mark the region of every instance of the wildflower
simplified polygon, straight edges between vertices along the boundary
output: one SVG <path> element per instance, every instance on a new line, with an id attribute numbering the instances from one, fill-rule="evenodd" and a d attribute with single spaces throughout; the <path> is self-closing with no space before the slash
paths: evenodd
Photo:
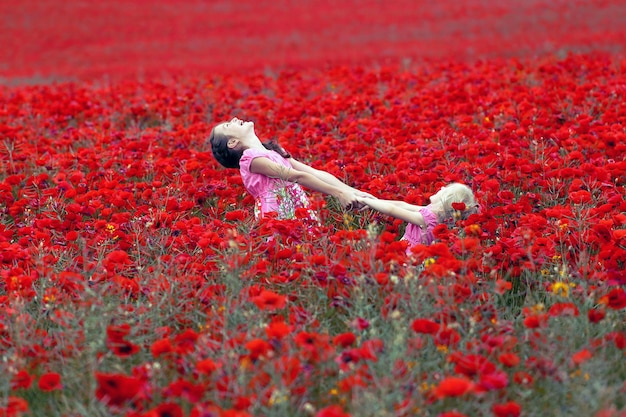
<path id="1" fill-rule="evenodd" d="M 588 312 L 588 320 L 592 323 L 597 323 L 601 321 L 605 318 L 606 314 L 606 311 L 602 308 L 593 308 L 595 309 L 590 309 Z"/>
<path id="2" fill-rule="evenodd" d="M 465 377 L 448 377 L 442 380 L 436 388 L 434 394 L 437 399 L 442 399 L 448 397 L 459 397 L 464 395 L 470 392 L 474 389 L 474 385 L 471 380 Z"/>
<path id="3" fill-rule="evenodd" d="M 433 321 L 426 319 L 415 319 L 411 325 L 412 329 L 417 333 L 434 334 L 440 329 L 441 325 Z"/>
<path id="4" fill-rule="evenodd" d="M 252 297 L 251 301 L 261 310 L 267 310 L 271 311 L 281 309 L 285 307 L 287 301 L 287 297 L 278 294 L 268 290 L 262 290 L 258 296 Z"/>
<path id="5" fill-rule="evenodd" d="M 131 377 L 121 374 L 109 374 L 96 372 L 95 376 L 97 381 L 96 398 L 105 403 L 115 405 L 122 405 L 136 397 L 139 393 L 143 384 L 140 379 L 135 377 Z"/>
<path id="6" fill-rule="evenodd" d="M 204 360 L 198 361 L 196 364 L 196 369 L 202 374 L 209 375 L 219 368 L 220 366 L 221 365 L 215 362 L 211 359 L 206 359 Z"/>
<path id="7" fill-rule="evenodd" d="M 287 336 L 291 331 L 292 327 L 288 325 L 283 321 L 272 321 L 265 330 L 267 337 L 271 339 L 281 339 Z"/>
<path id="8" fill-rule="evenodd" d="M 520 360 L 519 356 L 513 353 L 502 353 L 498 358 L 499 362 L 503 364 L 504 366 L 509 367 L 513 367 L 517 366 L 520 362 Z"/>
<path id="9" fill-rule="evenodd" d="M 438 416 L 436 417 L 468 417 L 467 415 L 459 412 L 455 410 L 451 411 L 449 411 L 438 414 Z"/>
<path id="10" fill-rule="evenodd" d="M 592 353 L 587 349 L 583 349 L 579 351 L 572 355 L 572 363 L 575 365 L 579 365 L 584 362 L 592 358 Z"/>
<path id="11" fill-rule="evenodd" d="M 25 413 L 29 410 L 28 402 L 22 398 L 13 396 L 9 396 L 6 402 L 6 407 L 0 407 L 0 415 L 10 417 L 18 417 Z"/>
<path id="12" fill-rule="evenodd" d="M 267 356 L 272 349 L 271 345 L 267 342 L 261 339 L 253 339 L 246 343 L 245 347 L 249 352 L 250 359 L 254 361 L 258 359 L 263 356 Z"/>
<path id="13" fill-rule="evenodd" d="M 61 378 L 59 374 L 55 372 L 50 372 L 42 375 L 38 382 L 38 386 L 41 391 L 48 392 L 62 389 Z"/>
<path id="14" fill-rule="evenodd" d="M 315 417 L 351 417 L 350 414 L 344 412 L 342 408 L 340 406 L 336 405 L 332 405 L 319 410 L 315 415 Z"/>
<path id="15" fill-rule="evenodd" d="M 499 294 L 501 295 L 508 291 L 512 289 L 512 282 L 501 279 L 497 279 L 496 282 L 496 286 L 495 291 Z"/>
<path id="16" fill-rule="evenodd" d="M 351 332 L 346 332 L 348 333 L 343 333 L 338 335 L 333 338 L 333 343 L 344 348 L 348 347 L 352 345 L 356 342 L 356 336 Z"/>
<path id="17" fill-rule="evenodd" d="M 170 338 L 166 338 L 157 340 L 152 344 L 150 349 L 152 354 L 154 358 L 158 358 L 160 356 L 174 351 L 174 347 L 171 342 Z"/>
<path id="18" fill-rule="evenodd" d="M 521 414 L 521 410 L 522 410 L 520 405 L 514 401 L 510 401 L 502 404 L 494 404 L 492 410 L 495 417 L 519 417 Z"/>
<path id="19" fill-rule="evenodd" d="M 508 376 L 505 372 L 501 371 L 494 371 L 494 372 L 486 374 L 481 375 L 479 382 L 476 388 L 476 392 L 482 392 L 502 389 L 509 385 L 509 381 Z"/>
<path id="20" fill-rule="evenodd" d="M 167 402 L 159 405 L 156 407 L 148 411 L 145 415 L 151 417 L 183 417 L 184 415 L 182 408 L 178 404 L 174 403 Z"/>
<path id="21" fill-rule="evenodd" d="M 553 294 L 566 298 L 570 296 L 569 295 L 570 288 L 568 284 L 561 282 L 556 282 L 551 285 L 551 290 Z"/>
<path id="22" fill-rule="evenodd" d="M 619 288 L 613 288 L 609 293 L 600 299 L 600 303 L 605 304 L 610 308 L 615 310 L 619 310 L 625 308 L 626 308 L 626 290 Z"/>
<path id="23" fill-rule="evenodd" d="M 11 390 L 24 389 L 29 389 L 32 384 L 34 378 L 25 371 L 21 370 L 11 378 Z"/>

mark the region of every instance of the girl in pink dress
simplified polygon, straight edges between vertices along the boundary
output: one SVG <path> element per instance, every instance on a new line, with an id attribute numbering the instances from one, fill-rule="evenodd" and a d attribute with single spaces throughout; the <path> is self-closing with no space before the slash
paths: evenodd
<path id="1" fill-rule="evenodd" d="M 468 186 L 458 183 L 453 183 L 441 188 L 437 193 L 430 197 L 430 204 L 426 206 L 419 206 L 396 200 L 386 200 L 357 197 L 358 201 L 377 211 L 403 220 L 408 222 L 402 239 L 408 242 L 407 254 L 411 254 L 411 248 L 416 245 L 430 245 L 434 242 L 433 229 L 438 225 L 459 218 L 465 219 L 471 214 L 479 212 L 472 190 Z"/>
<path id="2" fill-rule="evenodd" d="M 318 170 L 296 160 L 276 143 L 262 143 L 254 132 L 254 123 L 234 118 L 228 122 L 218 124 L 212 130 L 209 137 L 214 157 L 222 165 L 227 168 L 239 168 L 245 188 L 255 197 L 255 217 L 259 218 L 267 213 L 274 212 L 279 219 L 293 219 L 297 208 L 309 208 L 309 200 L 301 185 L 337 198 L 343 207 L 351 207 L 358 205 L 357 196 L 366 197 L 371 196 L 347 185 L 325 171 Z M 315 215 L 310 211 L 311 218 L 315 219 Z"/>

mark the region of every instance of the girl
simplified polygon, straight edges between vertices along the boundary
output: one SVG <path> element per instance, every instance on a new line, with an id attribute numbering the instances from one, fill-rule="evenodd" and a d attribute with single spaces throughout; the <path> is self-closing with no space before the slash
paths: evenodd
<path id="1" fill-rule="evenodd" d="M 258 218 L 269 212 L 275 212 L 280 220 L 294 218 L 296 209 L 309 207 L 309 201 L 301 185 L 337 198 L 343 207 L 349 208 L 357 204 L 356 196 L 366 197 L 371 195 L 359 191 L 345 184 L 332 175 L 324 171 L 318 170 L 296 160 L 275 142 L 262 143 L 255 133 L 253 122 L 241 120 L 235 117 L 228 122 L 220 123 L 212 129 L 209 138 L 215 159 L 226 168 L 239 168 L 245 188 L 255 197 L 255 217 Z M 311 213 L 312 219 L 316 217 Z"/>
<path id="2" fill-rule="evenodd" d="M 478 206 L 475 201 L 473 192 L 468 186 L 458 183 L 453 183 L 441 188 L 437 193 L 430 197 L 430 204 L 426 206 L 418 206 L 396 200 L 385 200 L 357 197 L 358 201 L 377 211 L 403 220 L 409 223 L 402 238 L 408 242 L 407 254 L 409 254 L 412 247 L 419 244 L 428 245 L 434 242 L 433 230 L 437 225 L 461 218 L 465 219 L 471 214 L 478 213 Z"/>

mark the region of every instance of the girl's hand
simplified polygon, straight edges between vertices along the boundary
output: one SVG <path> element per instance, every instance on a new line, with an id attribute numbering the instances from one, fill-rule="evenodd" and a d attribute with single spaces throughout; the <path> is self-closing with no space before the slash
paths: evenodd
<path id="1" fill-rule="evenodd" d="M 355 200 L 356 202 L 351 205 L 352 206 L 347 209 L 351 210 L 355 210 L 362 211 L 369 208 L 367 204 L 367 200 L 372 198 L 368 197 L 364 197 L 357 195 Z"/>
<path id="2" fill-rule="evenodd" d="M 359 204 L 359 203 L 356 196 L 353 192 L 345 191 L 338 195 L 337 196 L 338 200 L 339 199 L 341 206 L 348 210 L 351 210 L 354 206 Z"/>

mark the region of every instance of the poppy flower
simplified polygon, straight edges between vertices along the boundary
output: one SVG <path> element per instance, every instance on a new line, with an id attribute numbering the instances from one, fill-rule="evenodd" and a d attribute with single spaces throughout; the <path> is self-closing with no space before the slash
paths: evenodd
<path id="1" fill-rule="evenodd" d="M 626 308 L 626 291 L 622 288 L 613 288 L 608 294 L 600 299 L 600 302 L 606 304 L 610 308 L 615 310 L 619 310 L 625 308 Z"/>
<path id="2" fill-rule="evenodd" d="M 140 346 L 130 342 L 123 340 L 117 341 L 108 341 L 107 346 L 112 353 L 116 356 L 121 357 L 128 357 L 137 354 L 140 350 Z"/>
<path id="3" fill-rule="evenodd" d="M 163 403 L 152 409 L 144 413 L 142 417 L 184 417 L 183 411 L 180 405 L 173 403 Z"/>
<path id="4" fill-rule="evenodd" d="M 516 401 L 510 401 L 506 403 L 494 404 L 492 408 L 493 413 L 495 417 L 519 417 L 521 414 L 522 408 Z"/>
<path id="5" fill-rule="evenodd" d="M 579 316 L 579 311 L 576 305 L 572 303 L 554 303 L 550 308 L 548 312 L 549 316 L 553 317 L 562 316 Z"/>
<path id="6" fill-rule="evenodd" d="M 468 417 L 467 415 L 457 411 L 453 410 L 454 411 L 448 411 L 440 413 L 437 417 Z"/>
<path id="7" fill-rule="evenodd" d="M 262 290 L 260 294 L 250 299 L 260 310 L 265 310 L 272 311 L 284 308 L 287 302 L 287 297 L 276 293 L 272 291 L 268 290 Z"/>
<path id="8" fill-rule="evenodd" d="M 498 356 L 498 358 L 499 362 L 503 364 L 504 366 L 509 367 L 513 367 L 517 366 L 520 362 L 521 361 L 518 355 L 517 355 L 513 353 L 504 353 Z"/>
<path id="9" fill-rule="evenodd" d="M 474 387 L 474 383 L 470 380 L 468 378 L 451 376 L 443 379 L 437 386 L 434 391 L 434 394 L 437 399 L 442 399 L 448 397 L 459 397 L 464 395 L 473 391 Z"/>
<path id="10" fill-rule="evenodd" d="M 174 398 L 181 398 L 192 403 L 198 403 L 206 391 L 206 387 L 201 384 L 195 384 L 182 378 L 178 378 L 163 389 L 164 396 Z"/>
<path id="11" fill-rule="evenodd" d="M 529 315 L 524 318 L 523 323 L 526 328 L 532 329 L 541 327 L 546 325 L 548 321 L 548 315 L 540 313 L 534 313 Z"/>
<path id="12" fill-rule="evenodd" d="M 143 383 L 139 378 L 127 376 L 123 374 L 111 374 L 96 372 L 95 376 L 97 381 L 96 398 L 105 403 L 120 406 L 136 398 L 139 394 L 142 387 Z"/>
<path id="13" fill-rule="evenodd" d="M 433 334 L 437 333 L 441 327 L 441 325 L 433 321 L 426 319 L 415 319 L 411 325 L 412 328 L 416 333 Z"/>
<path id="14" fill-rule="evenodd" d="M 494 372 L 497 367 L 486 358 L 480 355 L 470 354 L 464 355 L 460 352 L 456 352 L 451 355 L 449 360 L 455 364 L 455 372 L 470 377 L 477 375 L 490 373 Z"/>
<path id="15" fill-rule="evenodd" d="M 157 358 L 165 354 L 173 352 L 175 348 L 169 338 L 164 338 L 166 339 L 161 339 L 156 341 L 152 343 L 150 350 L 153 356 L 153 357 Z"/>
<path id="16" fill-rule="evenodd" d="M 34 377 L 29 374 L 25 370 L 21 370 L 11 378 L 11 390 L 25 389 L 29 389 L 32 384 Z"/>
<path id="17" fill-rule="evenodd" d="M 315 417 L 351 417 L 351 414 L 344 412 L 344 411 L 340 406 L 336 405 L 331 405 L 319 410 L 315 415 Z"/>
<path id="18" fill-rule="evenodd" d="M 573 364 L 578 365 L 592 358 L 593 356 L 591 352 L 587 349 L 583 349 L 573 354 L 571 358 Z"/>
<path id="19" fill-rule="evenodd" d="M 481 374 L 476 389 L 479 392 L 497 390 L 505 388 L 509 384 L 509 380 L 508 376 L 505 372 L 499 371 L 495 371 L 488 374 Z"/>
<path id="20" fill-rule="evenodd" d="M 273 321 L 266 327 L 265 331 L 268 338 L 273 339 L 282 339 L 291 333 L 293 327 L 288 325 L 282 320 L 277 321 Z"/>
<path id="21" fill-rule="evenodd" d="M 38 382 L 38 386 L 41 391 L 48 392 L 62 389 L 61 378 L 59 374 L 55 372 L 49 372 L 44 374 L 40 377 Z"/>
<path id="22" fill-rule="evenodd" d="M 208 358 L 208 359 L 201 360 L 196 363 L 196 370 L 202 374 L 209 375 L 213 373 L 215 371 L 220 368 L 220 364 Z"/>
<path id="23" fill-rule="evenodd" d="M 272 350 L 272 346 L 267 342 L 261 339 L 254 339 L 247 342 L 244 346 L 249 352 L 250 357 L 253 361 L 258 359 L 262 356 L 267 356 Z"/>
<path id="24" fill-rule="evenodd" d="M 602 308 L 593 308 L 588 311 L 588 318 L 589 322 L 594 323 L 598 323 L 603 320 L 606 316 L 606 312 L 607 311 Z"/>
<path id="25" fill-rule="evenodd" d="M 6 403 L 6 407 L 0 407 L 0 415 L 8 417 L 20 417 L 23 413 L 27 413 L 29 410 L 29 406 L 28 402 L 24 399 L 20 397 L 8 396 Z"/>
<path id="26" fill-rule="evenodd" d="M 348 333 L 343 333 L 338 335 L 333 338 L 333 343 L 340 346 L 344 348 L 353 345 L 356 341 L 356 336 L 351 332 L 346 332 Z"/>

